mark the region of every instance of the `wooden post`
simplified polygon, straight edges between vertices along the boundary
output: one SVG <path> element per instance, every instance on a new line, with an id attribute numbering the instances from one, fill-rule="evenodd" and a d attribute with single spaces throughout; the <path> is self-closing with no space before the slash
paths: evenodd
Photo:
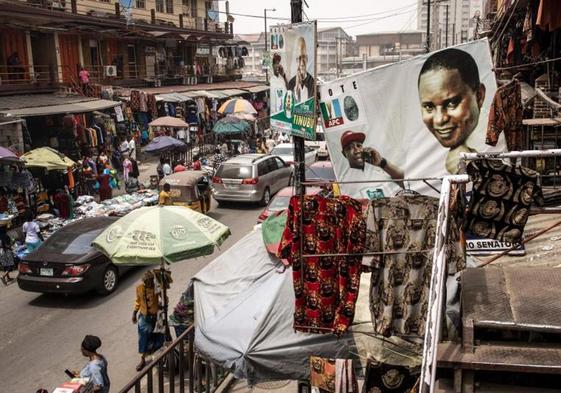
<path id="1" fill-rule="evenodd" d="M 120 18 L 121 16 L 120 10 L 120 6 L 119 2 L 117 2 L 114 4 L 115 8 L 115 14 L 117 18 Z"/>
<path id="2" fill-rule="evenodd" d="M 179 17 L 179 26 L 180 28 L 184 28 L 184 25 L 183 14 L 180 14 Z"/>
<path id="3" fill-rule="evenodd" d="M 77 0 L 71 0 L 71 11 L 73 14 L 77 14 Z"/>
<path id="4" fill-rule="evenodd" d="M 224 22 L 224 29 L 225 33 L 229 33 L 229 24 L 226 20 L 226 22 Z"/>
<path id="5" fill-rule="evenodd" d="M 204 18 L 204 30 L 207 31 L 208 31 L 208 19 L 206 18 Z"/>
<path id="6" fill-rule="evenodd" d="M 151 17 L 151 24 L 155 24 L 156 22 L 155 9 L 151 9 L 150 11 Z"/>

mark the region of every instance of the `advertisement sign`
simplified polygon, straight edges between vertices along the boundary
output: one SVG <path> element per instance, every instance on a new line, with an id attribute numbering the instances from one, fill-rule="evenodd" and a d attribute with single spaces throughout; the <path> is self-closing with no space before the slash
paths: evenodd
<path id="1" fill-rule="evenodd" d="M 272 27 L 270 34 L 269 47 L 272 56 L 269 76 L 270 84 L 271 118 L 271 126 L 274 130 L 303 137 L 311 140 L 315 140 L 316 116 L 316 53 L 317 27 L 315 22 L 309 22 L 297 24 Z"/>
<path id="2" fill-rule="evenodd" d="M 396 179 L 440 177 L 457 173 L 460 152 L 506 151 L 506 141 L 502 133 L 495 147 L 486 144 L 486 132 L 490 107 L 497 88 L 488 41 L 480 40 L 456 46 L 350 76 L 320 86 L 320 112 L 335 173 L 339 181 L 382 180 L 386 182 L 345 184 L 340 185 L 342 192 L 353 197 L 374 199 L 391 196 L 405 188 L 427 195 L 437 196 L 441 180 L 404 182 Z"/>

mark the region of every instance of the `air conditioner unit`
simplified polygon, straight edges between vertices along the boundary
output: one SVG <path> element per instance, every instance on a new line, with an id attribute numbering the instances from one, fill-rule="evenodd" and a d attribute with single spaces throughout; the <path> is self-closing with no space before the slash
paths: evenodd
<path id="1" fill-rule="evenodd" d="M 104 71 L 105 69 L 105 76 L 110 77 L 116 77 L 117 75 L 117 67 L 113 65 L 109 66 L 105 66 Z"/>

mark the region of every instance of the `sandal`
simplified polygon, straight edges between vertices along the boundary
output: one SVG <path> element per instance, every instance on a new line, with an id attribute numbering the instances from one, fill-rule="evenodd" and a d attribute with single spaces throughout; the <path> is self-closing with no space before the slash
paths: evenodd
<path id="1" fill-rule="evenodd" d="M 144 367 L 145 367 L 146 363 L 144 358 L 142 358 L 140 362 L 136 367 L 136 371 L 140 372 Z"/>
<path id="2" fill-rule="evenodd" d="M 8 284 L 5 277 L 1 277 L 2 278 L 0 278 L 2 282 L 6 287 Z"/>

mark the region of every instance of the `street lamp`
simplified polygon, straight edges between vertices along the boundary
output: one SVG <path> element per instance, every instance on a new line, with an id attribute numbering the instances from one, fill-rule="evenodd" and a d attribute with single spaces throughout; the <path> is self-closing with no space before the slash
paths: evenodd
<path id="1" fill-rule="evenodd" d="M 267 11 L 271 11 L 273 12 L 277 10 L 275 8 L 269 9 L 265 8 L 264 11 L 264 30 L 265 28 L 264 34 L 265 42 L 264 40 L 265 46 L 263 55 L 263 59 L 268 50 L 267 38 L 268 34 L 267 25 Z M 269 83 L 268 70 L 269 69 L 265 68 L 266 79 L 266 83 Z"/>

